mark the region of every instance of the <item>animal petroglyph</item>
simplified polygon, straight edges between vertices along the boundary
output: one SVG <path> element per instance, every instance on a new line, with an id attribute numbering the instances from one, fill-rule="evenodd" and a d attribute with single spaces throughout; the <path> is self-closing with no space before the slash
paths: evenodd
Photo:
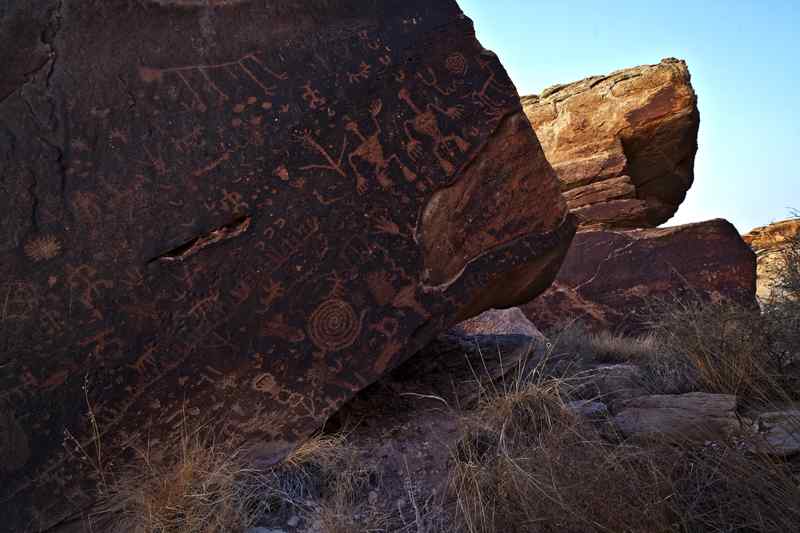
<path id="1" fill-rule="evenodd" d="M 275 80 L 284 81 L 288 79 L 288 73 L 278 73 L 269 68 L 257 53 L 251 53 L 233 61 L 203 65 L 195 65 L 167 68 L 139 67 L 139 76 L 145 83 L 162 82 L 166 76 L 174 75 L 190 93 L 193 99 L 191 108 L 200 111 L 206 111 L 208 107 L 207 98 L 202 97 L 199 89 L 195 88 L 194 83 L 199 83 L 203 85 L 206 92 L 216 95 L 218 103 L 221 104 L 230 100 L 230 96 L 221 88 L 221 83 L 214 82 L 211 73 L 221 76 L 238 80 L 242 77 L 251 81 L 262 90 L 264 96 L 268 98 L 275 96 L 276 85 L 269 85 L 257 74 L 262 71 Z M 200 79 L 195 81 L 198 75 Z"/>

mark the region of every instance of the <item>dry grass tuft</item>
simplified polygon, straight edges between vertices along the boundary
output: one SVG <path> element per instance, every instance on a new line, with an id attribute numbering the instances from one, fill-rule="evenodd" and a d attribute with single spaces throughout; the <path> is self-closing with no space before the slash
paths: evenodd
<path id="1" fill-rule="evenodd" d="M 256 469 L 249 466 L 248 457 L 241 451 L 214 440 L 204 427 L 190 431 L 184 424 L 175 443 L 147 443 L 146 447 L 134 450 L 136 459 L 119 472 L 107 472 L 96 510 L 90 520 L 91 530 L 133 533 L 215 533 L 243 531 L 270 517 L 288 518 L 290 514 L 310 514 L 316 509 L 311 502 L 335 503 L 341 516 L 343 507 L 355 504 L 355 488 L 364 473 L 344 466 L 351 459 L 342 435 L 316 435 L 299 446 L 281 463 L 266 469 Z M 332 526 L 322 531 L 346 531 Z M 333 524 L 332 519 L 326 515 L 324 525 Z"/>
<path id="2" fill-rule="evenodd" d="M 190 532 L 205 533 L 241 530 L 252 525 L 257 517 L 261 495 L 256 482 L 258 472 L 247 468 L 237 452 L 227 450 L 204 436 L 202 430 L 190 431 L 183 428 L 175 448 L 176 453 L 165 458 L 156 458 L 152 446 L 137 451 L 137 460 L 120 472 L 112 473 L 101 494 L 100 511 L 93 516 L 92 523 L 97 524 L 96 530 L 141 533 L 183 533 Z"/>
<path id="3" fill-rule="evenodd" d="M 796 467 L 782 459 L 750 451 L 737 444 L 727 442 L 713 444 L 700 449 L 685 448 L 672 451 L 673 461 L 669 472 L 672 489 L 670 504 L 677 531 L 694 532 L 748 532 L 779 533 L 797 530 L 800 519 L 800 485 L 798 481 Z"/>
<path id="4" fill-rule="evenodd" d="M 472 533 L 573 531 L 577 532 L 699 532 L 760 531 L 775 533 L 794 530 L 800 521 L 800 487 L 791 463 L 753 450 L 746 442 L 738 441 L 697 444 L 670 441 L 634 445 L 610 438 L 596 425 L 573 414 L 568 408 L 569 384 L 535 375 L 533 380 L 517 380 L 512 387 L 496 391 L 495 397 L 485 397 L 480 408 L 466 419 L 468 431 L 453 453 L 449 492 L 454 502 L 450 520 L 456 530 Z"/>
<path id="5" fill-rule="evenodd" d="M 666 506 L 660 504 L 664 496 L 652 487 L 660 486 L 649 456 L 638 448 L 618 447 L 604 441 L 596 430 L 567 408 L 561 380 L 542 378 L 529 381 L 517 381 L 513 388 L 486 400 L 474 417 L 469 418 L 470 429 L 455 451 L 449 488 L 456 505 L 453 519 L 458 531 L 474 533 L 556 531 L 658 531 L 665 522 Z"/>
<path id="6" fill-rule="evenodd" d="M 655 319 L 650 323 L 653 329 L 663 342 L 664 349 L 657 354 L 661 360 L 650 361 L 650 366 L 661 367 L 671 364 L 675 369 L 685 371 L 685 375 L 675 374 L 677 380 L 673 387 L 666 383 L 666 389 L 697 388 L 708 392 L 734 394 L 749 396 L 763 391 L 767 385 L 764 381 L 775 369 L 769 353 L 765 348 L 767 344 L 763 322 L 758 311 L 742 307 L 730 301 L 704 302 L 698 298 L 657 303 L 651 312 Z"/>
<path id="7" fill-rule="evenodd" d="M 556 353 L 564 353 L 588 362 L 605 363 L 620 363 L 641 361 L 660 349 L 658 340 L 654 334 L 650 333 L 639 336 L 627 336 L 613 333 L 604 330 L 597 333 L 592 332 L 579 321 L 575 321 L 566 325 L 563 329 L 552 334 L 554 349 Z"/>
<path id="8" fill-rule="evenodd" d="M 592 336 L 591 343 L 597 361 L 603 363 L 634 362 L 640 361 L 650 356 L 661 348 L 655 335 L 651 333 L 634 337 L 615 335 L 605 330 Z"/>
<path id="9" fill-rule="evenodd" d="M 311 524 L 315 529 L 324 533 L 347 533 L 355 531 L 386 531 L 391 518 L 390 514 L 380 508 L 369 497 L 370 490 L 379 488 L 380 477 L 374 466 L 361 460 L 358 450 L 347 447 L 343 438 L 339 437 L 337 446 L 327 452 L 320 476 L 321 484 L 319 493 L 315 499 L 308 501 L 300 511 L 307 524 Z"/>

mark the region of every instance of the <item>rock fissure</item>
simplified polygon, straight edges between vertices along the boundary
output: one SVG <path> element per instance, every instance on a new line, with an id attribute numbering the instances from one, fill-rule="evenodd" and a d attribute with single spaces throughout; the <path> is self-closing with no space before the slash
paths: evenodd
<path id="1" fill-rule="evenodd" d="M 181 262 L 198 253 L 202 250 L 211 246 L 240 236 L 249 230 L 252 219 L 248 216 L 244 216 L 231 223 L 194 238 L 179 246 L 148 261 L 149 264 L 156 261 L 167 262 Z"/>

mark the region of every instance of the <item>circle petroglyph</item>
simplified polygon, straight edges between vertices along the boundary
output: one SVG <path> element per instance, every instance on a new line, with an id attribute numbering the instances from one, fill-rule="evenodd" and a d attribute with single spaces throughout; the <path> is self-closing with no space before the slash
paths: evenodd
<path id="1" fill-rule="evenodd" d="M 452 54 L 446 59 L 445 64 L 446 69 L 452 74 L 457 75 L 465 75 L 467 71 L 467 63 L 466 59 L 461 53 L 456 53 Z"/>
<path id="2" fill-rule="evenodd" d="M 318 347 L 327 351 L 337 351 L 351 346 L 359 336 L 361 327 L 358 317 L 350 304 L 340 299 L 329 299 L 319 305 L 311 315 L 308 325 L 308 333 L 313 343 Z"/>

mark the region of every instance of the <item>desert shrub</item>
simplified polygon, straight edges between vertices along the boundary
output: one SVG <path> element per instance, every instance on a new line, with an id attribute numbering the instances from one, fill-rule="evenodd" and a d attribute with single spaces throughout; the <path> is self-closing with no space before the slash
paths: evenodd
<path id="1" fill-rule="evenodd" d="M 679 393 L 697 389 L 708 392 L 736 394 L 746 398 L 768 400 L 780 391 L 777 383 L 782 371 L 782 363 L 771 349 L 770 331 L 767 319 L 758 311 L 727 300 L 705 301 L 698 297 L 688 297 L 681 300 L 655 302 L 650 311 L 650 326 L 659 339 L 662 348 L 643 361 L 649 385 L 655 392 Z"/>

